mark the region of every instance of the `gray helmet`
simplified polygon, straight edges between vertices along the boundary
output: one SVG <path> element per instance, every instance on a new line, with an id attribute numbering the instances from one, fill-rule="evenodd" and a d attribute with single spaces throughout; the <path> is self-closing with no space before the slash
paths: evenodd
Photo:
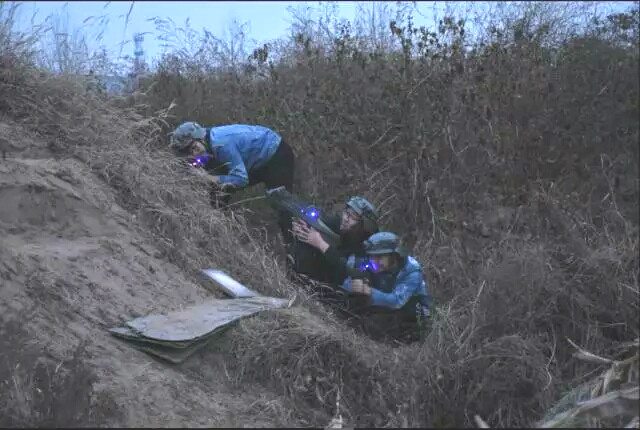
<path id="1" fill-rule="evenodd" d="M 363 222 L 363 228 L 367 233 L 372 234 L 378 231 L 378 224 L 377 222 L 378 218 L 376 209 L 374 205 L 364 198 L 359 196 L 353 196 L 346 203 L 346 205 L 357 213 L 361 218 Z"/>
<path id="2" fill-rule="evenodd" d="M 372 235 L 363 242 L 365 251 L 369 255 L 376 255 L 396 253 L 402 256 L 405 254 L 399 238 L 396 234 L 389 232 L 379 232 Z"/>
<path id="3" fill-rule="evenodd" d="M 184 151 L 191 143 L 193 139 L 204 140 L 206 135 L 206 129 L 195 122 L 185 122 L 179 126 L 170 134 L 169 147 L 170 148 L 178 152 Z"/>

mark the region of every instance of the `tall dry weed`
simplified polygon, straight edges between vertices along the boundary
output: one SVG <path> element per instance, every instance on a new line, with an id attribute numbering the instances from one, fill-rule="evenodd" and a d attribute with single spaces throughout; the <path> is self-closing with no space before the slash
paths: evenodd
<path id="1" fill-rule="evenodd" d="M 571 360 L 572 349 L 565 337 L 606 356 L 620 343 L 638 338 L 638 161 L 638 50 L 633 41 L 637 9 L 598 22 L 586 20 L 583 33 L 573 31 L 559 8 L 550 7 L 512 9 L 476 40 L 467 34 L 464 16 L 446 16 L 433 28 L 414 28 L 407 10 L 398 10 L 392 23 L 385 22 L 386 43 L 371 43 L 347 25 L 328 26 L 315 33 L 308 22 L 293 39 L 257 49 L 246 68 L 207 68 L 208 56 L 167 55 L 133 100 L 96 98 L 76 79 L 8 67 L 0 84 L 3 112 L 38 130 L 54 155 L 79 157 L 117 191 L 118 202 L 135 216 L 139 227 L 155 239 L 167 257 L 189 273 L 214 264 L 266 294 L 299 295 L 303 308 L 241 323 L 231 345 L 237 357 L 232 377 L 239 383 L 264 383 L 288 396 L 297 415 L 324 424 L 339 412 L 348 424 L 376 426 L 471 426 L 477 413 L 493 426 L 526 426 L 539 419 L 568 386 L 577 385 L 588 368 Z M 276 128 L 293 146 L 299 161 L 296 182 L 301 192 L 328 207 L 338 207 L 347 195 L 364 194 L 381 207 L 383 227 L 401 233 L 425 267 L 435 301 L 433 328 L 423 343 L 397 348 L 379 344 L 352 331 L 290 284 L 269 248 L 273 230 L 262 236 L 250 223 L 265 224 L 266 205 L 257 202 L 224 214 L 208 207 L 205 181 L 186 172 L 163 150 L 165 134 L 180 121 L 190 119 L 203 123 L 254 122 Z M 342 399 L 337 413 L 333 401 L 338 390 Z"/>
<path id="2" fill-rule="evenodd" d="M 367 47 L 363 33 L 347 23 L 333 25 L 326 9 L 316 28 L 312 19 L 298 10 L 297 35 L 284 46 L 264 46 L 255 52 L 247 73 L 226 74 L 190 73 L 174 58 L 162 64 L 149 103 L 159 107 L 175 100 L 177 120 L 194 119 L 208 124 L 251 121 L 273 127 L 292 143 L 299 161 L 296 182 L 300 190 L 331 209 L 349 195 L 361 193 L 380 205 L 384 227 L 401 232 L 425 265 L 437 303 L 447 307 L 424 345 L 402 351 L 403 363 L 397 372 L 413 376 L 395 379 L 394 399 L 412 394 L 416 400 L 396 409 L 393 423 L 460 425 L 474 422 L 461 410 L 486 410 L 488 422 L 497 425 L 524 425 L 547 407 L 582 368 L 569 360 L 570 348 L 562 339 L 567 335 L 602 352 L 639 334 L 633 323 L 638 321 L 637 256 L 638 213 L 637 148 L 638 51 L 627 44 L 634 31 L 629 22 L 637 21 L 637 10 L 596 21 L 587 7 L 539 4 L 495 9 L 479 37 L 468 34 L 466 16 L 444 16 L 434 28 L 415 28 L 405 8 L 384 23 L 393 42 L 389 51 Z M 368 425 L 387 423 L 379 416 L 367 416 Z M 502 408 L 491 408 L 499 391 Z"/>

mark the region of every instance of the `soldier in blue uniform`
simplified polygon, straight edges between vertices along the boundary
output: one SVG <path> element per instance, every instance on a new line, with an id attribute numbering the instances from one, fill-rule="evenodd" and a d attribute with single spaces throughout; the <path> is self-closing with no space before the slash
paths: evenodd
<path id="1" fill-rule="evenodd" d="M 279 134 L 266 127 L 258 125 L 232 124 L 213 127 L 203 127 L 195 122 L 186 122 L 177 127 L 170 135 L 169 147 L 179 156 L 203 160 L 202 167 L 214 175 L 212 179 L 215 184 L 210 194 L 212 206 L 227 206 L 231 192 L 263 182 L 267 188 L 285 187 L 289 192 L 293 192 L 295 156 L 290 146 L 283 140 Z M 282 211 L 278 222 L 286 243 L 291 240 L 291 217 Z M 218 198 L 220 189 L 227 193 L 224 197 Z"/>
<path id="2" fill-rule="evenodd" d="M 416 334 L 422 332 L 430 314 L 430 297 L 427 284 L 422 267 L 418 261 L 403 250 L 398 236 L 389 232 L 378 232 L 364 241 L 364 250 L 370 259 L 371 273 L 368 277 L 347 277 L 341 287 L 356 299 L 350 301 L 354 311 L 364 317 L 366 325 L 385 332 L 393 337 L 413 340 Z M 350 264 L 356 264 L 353 258 Z"/>

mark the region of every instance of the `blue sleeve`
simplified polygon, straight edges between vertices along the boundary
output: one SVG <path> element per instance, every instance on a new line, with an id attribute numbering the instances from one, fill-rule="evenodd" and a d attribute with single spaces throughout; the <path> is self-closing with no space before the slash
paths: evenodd
<path id="1" fill-rule="evenodd" d="M 350 292 L 351 292 L 351 278 L 349 277 L 343 281 L 342 287 L 345 291 Z"/>
<path id="2" fill-rule="evenodd" d="M 248 173 L 242 157 L 235 144 L 228 144 L 219 148 L 217 156 L 218 160 L 229 164 L 229 175 L 221 175 L 219 176 L 221 184 L 230 184 L 239 188 L 246 187 L 249 183 Z"/>
<path id="3" fill-rule="evenodd" d="M 373 305 L 396 309 L 400 309 L 407 303 L 414 293 L 418 291 L 422 285 L 423 279 L 421 271 L 414 271 L 397 280 L 392 292 L 388 293 L 384 293 L 379 290 L 372 288 L 371 291 L 371 297 Z"/>

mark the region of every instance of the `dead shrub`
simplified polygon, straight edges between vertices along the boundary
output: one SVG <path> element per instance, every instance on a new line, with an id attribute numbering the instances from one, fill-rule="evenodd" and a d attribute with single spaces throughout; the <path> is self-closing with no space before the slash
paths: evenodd
<path id="1" fill-rule="evenodd" d="M 75 77 L 50 75 L 11 63 L 0 80 L 3 113 L 33 128 L 56 156 L 76 156 L 115 190 L 119 201 L 173 263 L 193 275 L 202 267 L 217 266 L 265 294 L 300 296 L 301 308 L 267 315 L 241 323 L 232 340 L 237 362 L 231 377 L 271 386 L 289 399 L 298 416 L 322 425 L 335 415 L 334 393 L 340 392 L 341 412 L 349 424 L 373 426 L 470 426 L 476 413 L 493 425 L 526 426 L 540 418 L 561 392 L 561 387 L 582 377 L 586 365 L 571 362 L 567 336 L 603 356 L 621 342 L 638 338 L 638 214 L 637 148 L 638 51 L 622 42 L 630 31 L 612 20 L 606 38 L 585 34 L 554 40 L 545 39 L 544 23 L 525 30 L 507 26 L 504 33 L 487 28 L 486 40 L 465 51 L 464 22 L 450 17 L 433 33 L 398 19 L 390 29 L 400 50 L 389 52 L 363 50 L 345 34 L 337 34 L 328 47 L 302 36 L 287 46 L 264 78 L 236 71 L 199 68 L 198 59 L 167 58 L 131 106 L 126 100 L 94 98 Z M 295 185 L 319 204 L 331 207 L 349 195 L 362 193 L 380 206 L 384 228 L 400 232 L 425 266 L 435 302 L 433 329 L 423 343 L 397 348 L 381 345 L 346 328 L 325 309 L 313 303 L 287 279 L 280 263 L 270 251 L 271 234 L 260 236 L 248 221 L 265 224 L 265 204 L 249 205 L 254 214 L 237 206 L 226 214 L 209 208 L 206 180 L 184 169 L 163 149 L 166 131 L 187 118 L 206 124 L 225 122 L 260 122 L 283 133 L 301 161 Z M 634 9 L 627 18 L 638 20 Z"/>

